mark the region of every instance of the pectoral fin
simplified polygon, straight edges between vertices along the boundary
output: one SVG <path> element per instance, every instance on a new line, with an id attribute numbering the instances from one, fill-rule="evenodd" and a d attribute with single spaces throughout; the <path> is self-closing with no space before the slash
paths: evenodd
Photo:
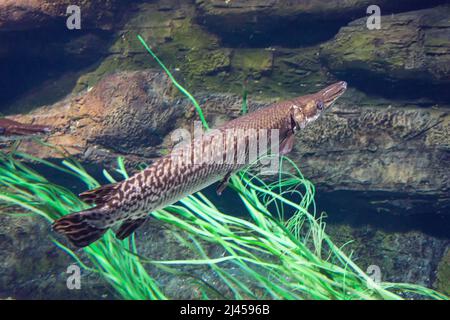
<path id="1" fill-rule="evenodd" d="M 286 138 L 280 143 L 280 154 L 282 155 L 286 155 L 292 151 L 294 144 L 295 138 L 295 134 L 294 136 L 293 132 L 290 132 Z"/>
<path id="2" fill-rule="evenodd" d="M 216 190 L 217 195 L 221 195 L 222 193 L 228 185 L 229 183 L 230 178 L 231 178 L 232 173 L 230 170 L 221 181 L 218 186 Z"/>

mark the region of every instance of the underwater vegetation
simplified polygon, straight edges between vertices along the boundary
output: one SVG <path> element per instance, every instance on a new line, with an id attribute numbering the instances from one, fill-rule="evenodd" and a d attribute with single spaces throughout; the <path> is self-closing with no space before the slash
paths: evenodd
<path id="1" fill-rule="evenodd" d="M 212 283 L 195 274 L 182 274 L 196 283 L 201 299 L 402 299 L 407 292 L 427 298 L 444 299 L 448 297 L 433 290 L 412 284 L 376 282 L 357 266 L 341 247 L 336 246 L 325 232 L 325 222 L 323 216 L 317 213 L 314 201 L 315 190 L 313 184 L 303 176 L 296 164 L 286 157 L 281 157 L 278 171 L 270 181 L 249 170 L 244 170 L 233 176 L 230 185 L 246 209 L 249 219 L 239 218 L 233 213 L 219 209 L 201 192 L 186 197 L 178 203 L 151 213 L 152 218 L 173 231 L 181 245 L 188 249 L 195 258 L 182 260 L 159 260 L 141 256 L 137 249 L 135 235 L 124 241 L 118 241 L 110 230 L 99 240 L 82 250 L 90 262 L 84 262 L 79 254 L 54 238 L 55 245 L 69 254 L 82 267 L 103 276 L 121 299 L 170 299 L 146 266 L 152 266 L 170 274 L 181 274 L 180 267 L 190 265 L 209 268 L 219 280 Z M 8 214 L 21 214 L 25 212 L 43 217 L 50 223 L 71 212 L 89 208 L 73 192 L 66 188 L 50 182 L 45 176 L 28 166 L 25 162 L 32 161 L 71 176 L 92 189 L 101 186 L 76 160 L 67 158 L 60 165 L 13 150 L 9 153 L 0 152 L 0 203 L 2 210 Z M 207 127 L 199 105 L 191 95 L 179 85 L 162 63 L 158 60 L 178 88 L 192 100 L 204 123 Z M 205 248 L 207 242 L 221 247 L 222 255 L 210 256 Z M 116 171 L 124 179 L 129 178 L 122 158 L 118 158 Z M 105 169 L 102 174 L 112 183 L 116 182 L 112 173 Z M 147 45 L 147 50 L 157 58 Z"/>

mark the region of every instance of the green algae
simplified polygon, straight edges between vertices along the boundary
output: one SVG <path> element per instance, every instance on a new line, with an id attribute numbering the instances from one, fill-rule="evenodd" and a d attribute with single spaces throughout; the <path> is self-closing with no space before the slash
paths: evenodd
<path id="1" fill-rule="evenodd" d="M 230 66 L 230 50 L 223 49 L 221 50 L 212 50 L 205 52 L 200 51 L 202 50 L 190 50 L 186 55 L 186 61 L 187 63 L 182 70 L 192 77 L 210 75 L 214 75 L 221 71 L 227 70 Z"/>
<path id="2" fill-rule="evenodd" d="M 270 73 L 273 69 L 273 54 L 270 50 L 262 49 L 242 49 L 238 50 L 234 50 L 232 62 L 233 68 L 237 69 L 236 70 L 255 77 L 261 77 L 262 75 Z"/>

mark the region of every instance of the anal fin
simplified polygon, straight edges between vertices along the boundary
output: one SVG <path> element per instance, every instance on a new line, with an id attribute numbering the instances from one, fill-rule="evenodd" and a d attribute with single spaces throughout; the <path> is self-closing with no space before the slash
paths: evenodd
<path id="1" fill-rule="evenodd" d="M 219 183 L 219 184 L 216 190 L 217 195 L 219 195 L 219 197 L 228 185 L 232 174 L 234 172 L 230 171 L 224 177 Z"/>
<path id="2" fill-rule="evenodd" d="M 131 235 L 134 231 L 144 223 L 146 219 L 146 217 L 134 220 L 127 220 L 121 224 L 119 228 L 116 233 L 116 237 L 120 240 L 122 240 L 126 238 Z"/>

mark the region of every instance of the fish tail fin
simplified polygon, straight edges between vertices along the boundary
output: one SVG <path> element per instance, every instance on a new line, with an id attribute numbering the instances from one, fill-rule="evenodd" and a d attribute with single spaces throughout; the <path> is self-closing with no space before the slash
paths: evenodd
<path id="1" fill-rule="evenodd" d="M 98 207 L 70 214 L 63 217 L 55 221 L 52 226 L 53 230 L 66 236 L 72 244 L 80 248 L 85 247 L 96 241 L 103 236 L 103 235 L 108 229 L 108 227 L 103 228 L 93 225 L 92 221 L 98 220 L 99 214 L 103 214 Z"/>

